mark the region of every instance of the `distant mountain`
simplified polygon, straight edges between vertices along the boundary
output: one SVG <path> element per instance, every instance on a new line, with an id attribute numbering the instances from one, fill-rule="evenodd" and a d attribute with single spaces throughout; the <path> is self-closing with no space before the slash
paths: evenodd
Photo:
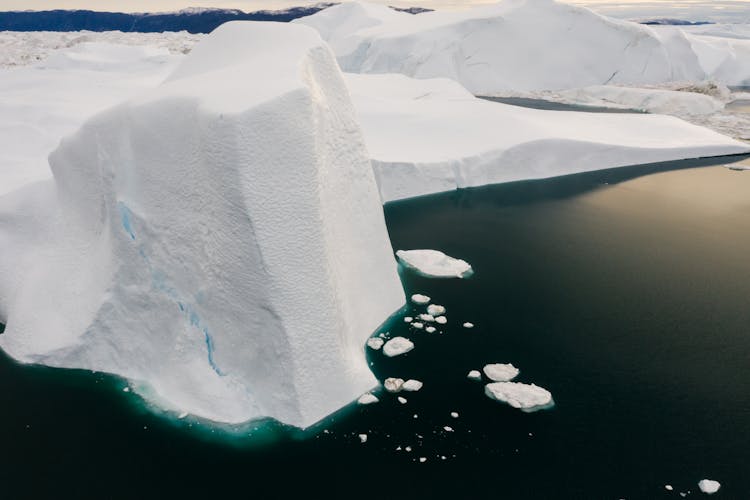
<path id="1" fill-rule="evenodd" d="M 200 8 L 189 8 L 174 12 L 150 13 L 126 13 L 79 10 L 21 11 L 0 12 L 0 31 L 78 31 L 85 30 L 98 32 L 105 31 L 143 32 L 186 31 L 193 33 L 208 33 L 227 21 L 244 20 L 287 22 L 297 18 L 308 16 L 336 4 L 332 3 L 319 3 L 314 5 L 273 11 L 264 10 L 247 13 L 243 11 L 234 9 Z M 393 8 L 397 10 L 414 14 L 425 12 L 431 10 L 418 7 L 402 8 Z"/>
<path id="2" fill-rule="evenodd" d="M 713 24 L 712 22 L 706 21 L 688 21 L 679 19 L 663 18 L 656 19 L 648 19 L 636 21 L 641 24 L 650 25 L 670 25 L 687 26 L 700 25 Z"/>
<path id="3" fill-rule="evenodd" d="M 124 13 L 83 10 L 17 11 L 0 13 L 0 31 L 77 31 L 84 30 L 100 32 L 105 31 L 141 32 L 186 31 L 193 33 L 208 33 L 225 22 L 237 20 L 272 21 L 287 22 L 300 17 L 311 15 L 335 4 L 331 3 L 321 3 L 311 6 L 290 8 L 285 10 L 271 11 L 266 10 L 248 13 L 233 9 L 214 9 L 190 8 L 175 12 L 157 13 Z"/>

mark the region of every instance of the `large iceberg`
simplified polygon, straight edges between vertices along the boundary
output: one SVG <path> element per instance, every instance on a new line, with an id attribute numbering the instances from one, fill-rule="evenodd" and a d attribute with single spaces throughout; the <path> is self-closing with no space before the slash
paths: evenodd
<path id="1" fill-rule="evenodd" d="M 8 324 L 0 346 L 19 361 L 108 372 L 128 378 L 162 406 L 220 422 L 237 423 L 265 415 L 304 428 L 378 384 L 365 362 L 364 340 L 405 301 L 364 141 L 335 58 L 315 31 L 303 26 L 268 23 L 228 23 L 198 45 L 165 83 L 91 119 L 49 156 L 55 180 L 36 182 L 0 198 L 0 322 Z"/>
<path id="2" fill-rule="evenodd" d="M 614 83 L 637 84 L 685 80 L 696 81 L 714 75 L 718 78 L 730 78 L 735 85 L 740 75 L 735 72 L 750 70 L 750 57 L 741 41 L 697 40 L 678 30 L 657 30 L 635 23 L 607 18 L 584 8 L 546 0 L 505 0 L 497 4 L 473 8 L 462 12 L 436 11 L 415 16 L 391 11 L 387 7 L 358 2 L 345 3 L 294 21 L 314 27 L 332 46 L 344 71 L 359 73 L 399 73 L 418 78 L 448 77 L 459 82 L 474 94 L 493 94 L 511 91 L 552 90 Z M 722 61 L 709 75 L 703 65 L 709 61 Z"/>
<path id="3" fill-rule="evenodd" d="M 550 177 L 607 168 L 691 158 L 745 153 L 750 152 L 750 146 L 707 129 L 667 116 L 640 114 L 603 114 L 529 109 L 478 99 L 456 82 L 446 79 L 413 79 L 400 74 L 372 75 L 346 74 L 346 80 L 363 129 L 383 202 L 462 188 L 513 181 Z"/>

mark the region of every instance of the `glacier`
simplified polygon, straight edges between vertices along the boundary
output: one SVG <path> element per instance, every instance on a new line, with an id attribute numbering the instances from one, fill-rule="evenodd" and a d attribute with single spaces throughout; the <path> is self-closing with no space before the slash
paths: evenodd
<path id="1" fill-rule="evenodd" d="M 306 27 L 271 23 L 227 23 L 198 45 L 163 83 L 89 119 L 78 131 L 66 137 L 48 159 L 54 179 L 30 182 L 0 198 L 0 321 L 8 325 L 0 340 L 1 348 L 22 362 L 114 373 L 143 386 L 160 407 L 218 422 L 237 423 L 267 416 L 305 428 L 378 384 L 365 361 L 364 344 L 368 336 L 405 302 L 364 140 L 335 58 L 316 32 Z"/>

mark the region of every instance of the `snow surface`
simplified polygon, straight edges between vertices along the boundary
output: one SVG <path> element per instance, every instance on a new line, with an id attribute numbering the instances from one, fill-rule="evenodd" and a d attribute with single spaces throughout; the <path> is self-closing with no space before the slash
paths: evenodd
<path id="1" fill-rule="evenodd" d="M 488 364 L 483 367 L 483 370 L 486 376 L 491 380 L 497 382 L 507 382 L 513 380 L 521 371 L 511 364 L 495 363 L 497 364 Z"/>
<path id="2" fill-rule="evenodd" d="M 550 392 L 533 384 L 527 384 L 515 382 L 493 382 L 485 386 L 485 394 L 490 398 L 499 401 L 526 412 L 531 412 L 551 407 L 554 403 Z"/>
<path id="3" fill-rule="evenodd" d="M 507 105 L 476 98 L 455 82 L 445 79 L 416 80 L 402 75 L 362 75 L 346 74 L 346 80 L 362 125 L 383 202 L 463 188 L 528 179 L 535 179 L 630 165 L 700 157 L 744 153 L 750 151 L 750 146 L 672 117 L 646 114 L 608 114 L 536 110 Z"/>
<path id="4" fill-rule="evenodd" d="M 698 485 L 700 489 L 703 493 L 710 494 L 714 494 L 720 489 L 721 485 L 718 481 L 708 479 L 704 479 L 699 481 Z"/>
<path id="5" fill-rule="evenodd" d="M 438 250 L 422 249 L 416 250 L 398 250 L 396 254 L 399 260 L 407 267 L 415 270 L 420 274 L 427 277 L 444 278 L 461 278 L 470 276 L 473 272 L 471 266 L 464 260 L 453 258 Z"/>
<path id="6" fill-rule="evenodd" d="M 0 197 L 0 316 L 7 325 L 0 346 L 19 361 L 113 373 L 137 382 L 144 395 L 161 406 L 220 422 L 236 423 L 267 416 L 305 428 L 377 384 L 366 363 L 363 346 L 369 334 L 405 302 L 361 132 L 334 56 L 315 31 L 300 25 L 243 22 L 225 24 L 199 44 L 164 83 L 89 120 L 49 156 L 54 180 L 36 183 Z M 27 102 L 29 97 L 15 97 L 15 103 Z"/>
<path id="7" fill-rule="evenodd" d="M 703 35 L 688 36 L 678 28 L 655 30 L 648 26 L 604 17 L 585 8 L 547 0 L 505 0 L 497 4 L 477 7 L 460 12 L 436 11 L 415 16 L 391 11 L 383 7 L 360 2 L 344 3 L 295 21 L 316 28 L 332 46 L 344 71 L 356 73 L 398 73 L 418 78 L 447 77 L 459 82 L 475 94 L 492 94 L 516 90 L 555 90 L 613 83 L 641 84 L 716 78 L 728 84 L 740 85 L 750 70 L 750 57 L 743 40 L 718 41 Z M 713 61 L 721 59 L 725 64 L 706 69 L 706 59 Z"/>
<path id="8" fill-rule="evenodd" d="M 404 354 L 414 349 L 414 344 L 409 340 L 403 337 L 397 336 L 387 341 L 383 347 L 382 350 L 385 355 L 389 357 L 392 357 Z"/>

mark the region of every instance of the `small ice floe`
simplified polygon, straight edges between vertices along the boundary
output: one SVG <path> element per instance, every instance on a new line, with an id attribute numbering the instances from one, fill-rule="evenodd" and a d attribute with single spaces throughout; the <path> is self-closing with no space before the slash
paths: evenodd
<path id="1" fill-rule="evenodd" d="M 452 427 L 448 426 L 444 426 L 443 429 L 447 432 L 454 432 L 454 429 Z"/>
<path id="2" fill-rule="evenodd" d="M 734 165 L 730 165 L 732 166 L 727 166 L 728 169 L 734 171 L 750 171 L 750 166 Z"/>
<path id="3" fill-rule="evenodd" d="M 391 339 L 383 345 L 383 352 L 386 356 L 391 357 L 403 354 L 410 351 L 414 348 L 414 344 L 409 340 L 403 337 L 398 336 Z"/>
<path id="4" fill-rule="evenodd" d="M 431 298 L 428 296 L 421 294 L 413 294 L 411 297 L 412 302 L 416 304 L 422 305 L 427 304 L 430 302 Z"/>
<path id="5" fill-rule="evenodd" d="M 533 412 L 539 410 L 551 408 L 554 404 L 551 393 L 547 390 L 533 384 L 528 384 L 513 382 L 496 382 L 485 385 L 485 394 L 490 398 L 507 404 L 515 408 L 520 409 L 525 412 Z"/>
<path id="6" fill-rule="evenodd" d="M 412 450 L 413 449 L 409 446 L 406 446 L 404 449 L 406 450 L 404 451 L 411 452 Z"/>
<path id="7" fill-rule="evenodd" d="M 404 380 L 400 378 L 386 378 L 384 382 L 384 387 L 388 392 L 395 393 L 401 391 L 404 383 Z"/>
<path id="8" fill-rule="evenodd" d="M 377 337 L 372 337 L 367 340 L 367 344 L 371 349 L 376 350 L 380 350 L 382 346 L 383 346 L 385 341 L 384 342 L 383 338 Z"/>
<path id="9" fill-rule="evenodd" d="M 664 486 L 667 491 L 673 491 L 673 487 L 670 485 L 668 484 Z"/>
<path id="10" fill-rule="evenodd" d="M 418 391 L 422 388 L 423 384 L 422 382 L 414 379 L 410 379 L 405 382 L 404 382 L 402 386 L 402 390 L 412 392 Z"/>
<path id="11" fill-rule="evenodd" d="M 123 388 L 122 391 L 127 393 L 130 392 L 130 388 L 126 386 L 126 387 Z"/>
<path id="12" fill-rule="evenodd" d="M 413 317 L 409 316 L 405 317 L 404 318 L 404 322 L 409 323 L 411 323 L 413 321 Z"/>
<path id="13" fill-rule="evenodd" d="M 444 314 L 446 311 L 445 307 L 440 305 L 430 304 L 427 308 L 427 313 L 433 316 L 438 316 Z"/>
<path id="14" fill-rule="evenodd" d="M 420 314 L 419 317 L 419 319 L 425 322 L 435 322 L 436 320 L 437 319 L 430 314 Z"/>
<path id="15" fill-rule="evenodd" d="M 446 324 L 447 322 L 447 318 L 444 316 L 439 316 L 435 318 L 435 322 L 439 324 Z"/>
<path id="16" fill-rule="evenodd" d="M 373 404 L 379 402 L 379 399 L 374 395 L 370 393 L 366 393 L 362 395 L 361 395 L 357 401 L 359 405 L 366 405 Z"/>
<path id="17" fill-rule="evenodd" d="M 361 443 L 366 443 L 368 438 L 368 435 L 366 434 L 359 434 L 358 436 L 360 440 Z"/>
<path id="18" fill-rule="evenodd" d="M 414 322 L 413 321 L 412 326 L 417 329 L 421 329 L 424 327 L 423 323 L 419 322 Z"/>
<path id="19" fill-rule="evenodd" d="M 486 376 L 491 380 L 497 382 L 507 382 L 512 380 L 521 372 L 511 364 L 505 364 L 497 363 L 495 364 L 488 364 L 484 366 L 483 370 Z"/>
<path id="20" fill-rule="evenodd" d="M 188 413 L 187 412 L 183 412 L 178 415 L 178 419 L 183 419 L 187 417 L 188 415 Z"/>
<path id="21" fill-rule="evenodd" d="M 718 481 L 713 480 L 709 479 L 703 479 L 697 484 L 702 492 L 708 494 L 714 494 L 720 489 L 721 485 Z"/>
<path id="22" fill-rule="evenodd" d="M 417 273 L 427 277 L 444 278 L 464 278 L 470 276 L 473 272 L 471 267 L 466 261 L 448 256 L 442 252 L 435 250 L 421 249 L 419 250 L 398 250 L 396 254 L 401 263 L 408 268 L 415 270 Z"/>
<path id="23" fill-rule="evenodd" d="M 458 413 L 454 411 L 455 412 L 451 412 L 450 415 L 453 418 L 459 418 L 459 413 Z"/>
<path id="24" fill-rule="evenodd" d="M 472 370 L 467 374 L 467 378 L 478 381 L 481 380 L 481 373 L 477 370 Z"/>
<path id="25" fill-rule="evenodd" d="M 399 396 L 397 399 L 401 404 L 405 404 L 407 403 L 407 399 L 403 397 Z"/>
<path id="26" fill-rule="evenodd" d="M 425 331 L 428 333 L 434 333 L 436 330 L 436 328 L 432 326 L 429 326 L 425 328 Z"/>
<path id="27" fill-rule="evenodd" d="M 423 463 L 427 461 L 427 458 L 425 457 L 420 457 L 419 460 L 420 463 Z"/>
<path id="28" fill-rule="evenodd" d="M 469 329 L 474 327 L 474 324 L 470 322 L 465 322 L 464 324 L 463 322 L 463 327 Z"/>

